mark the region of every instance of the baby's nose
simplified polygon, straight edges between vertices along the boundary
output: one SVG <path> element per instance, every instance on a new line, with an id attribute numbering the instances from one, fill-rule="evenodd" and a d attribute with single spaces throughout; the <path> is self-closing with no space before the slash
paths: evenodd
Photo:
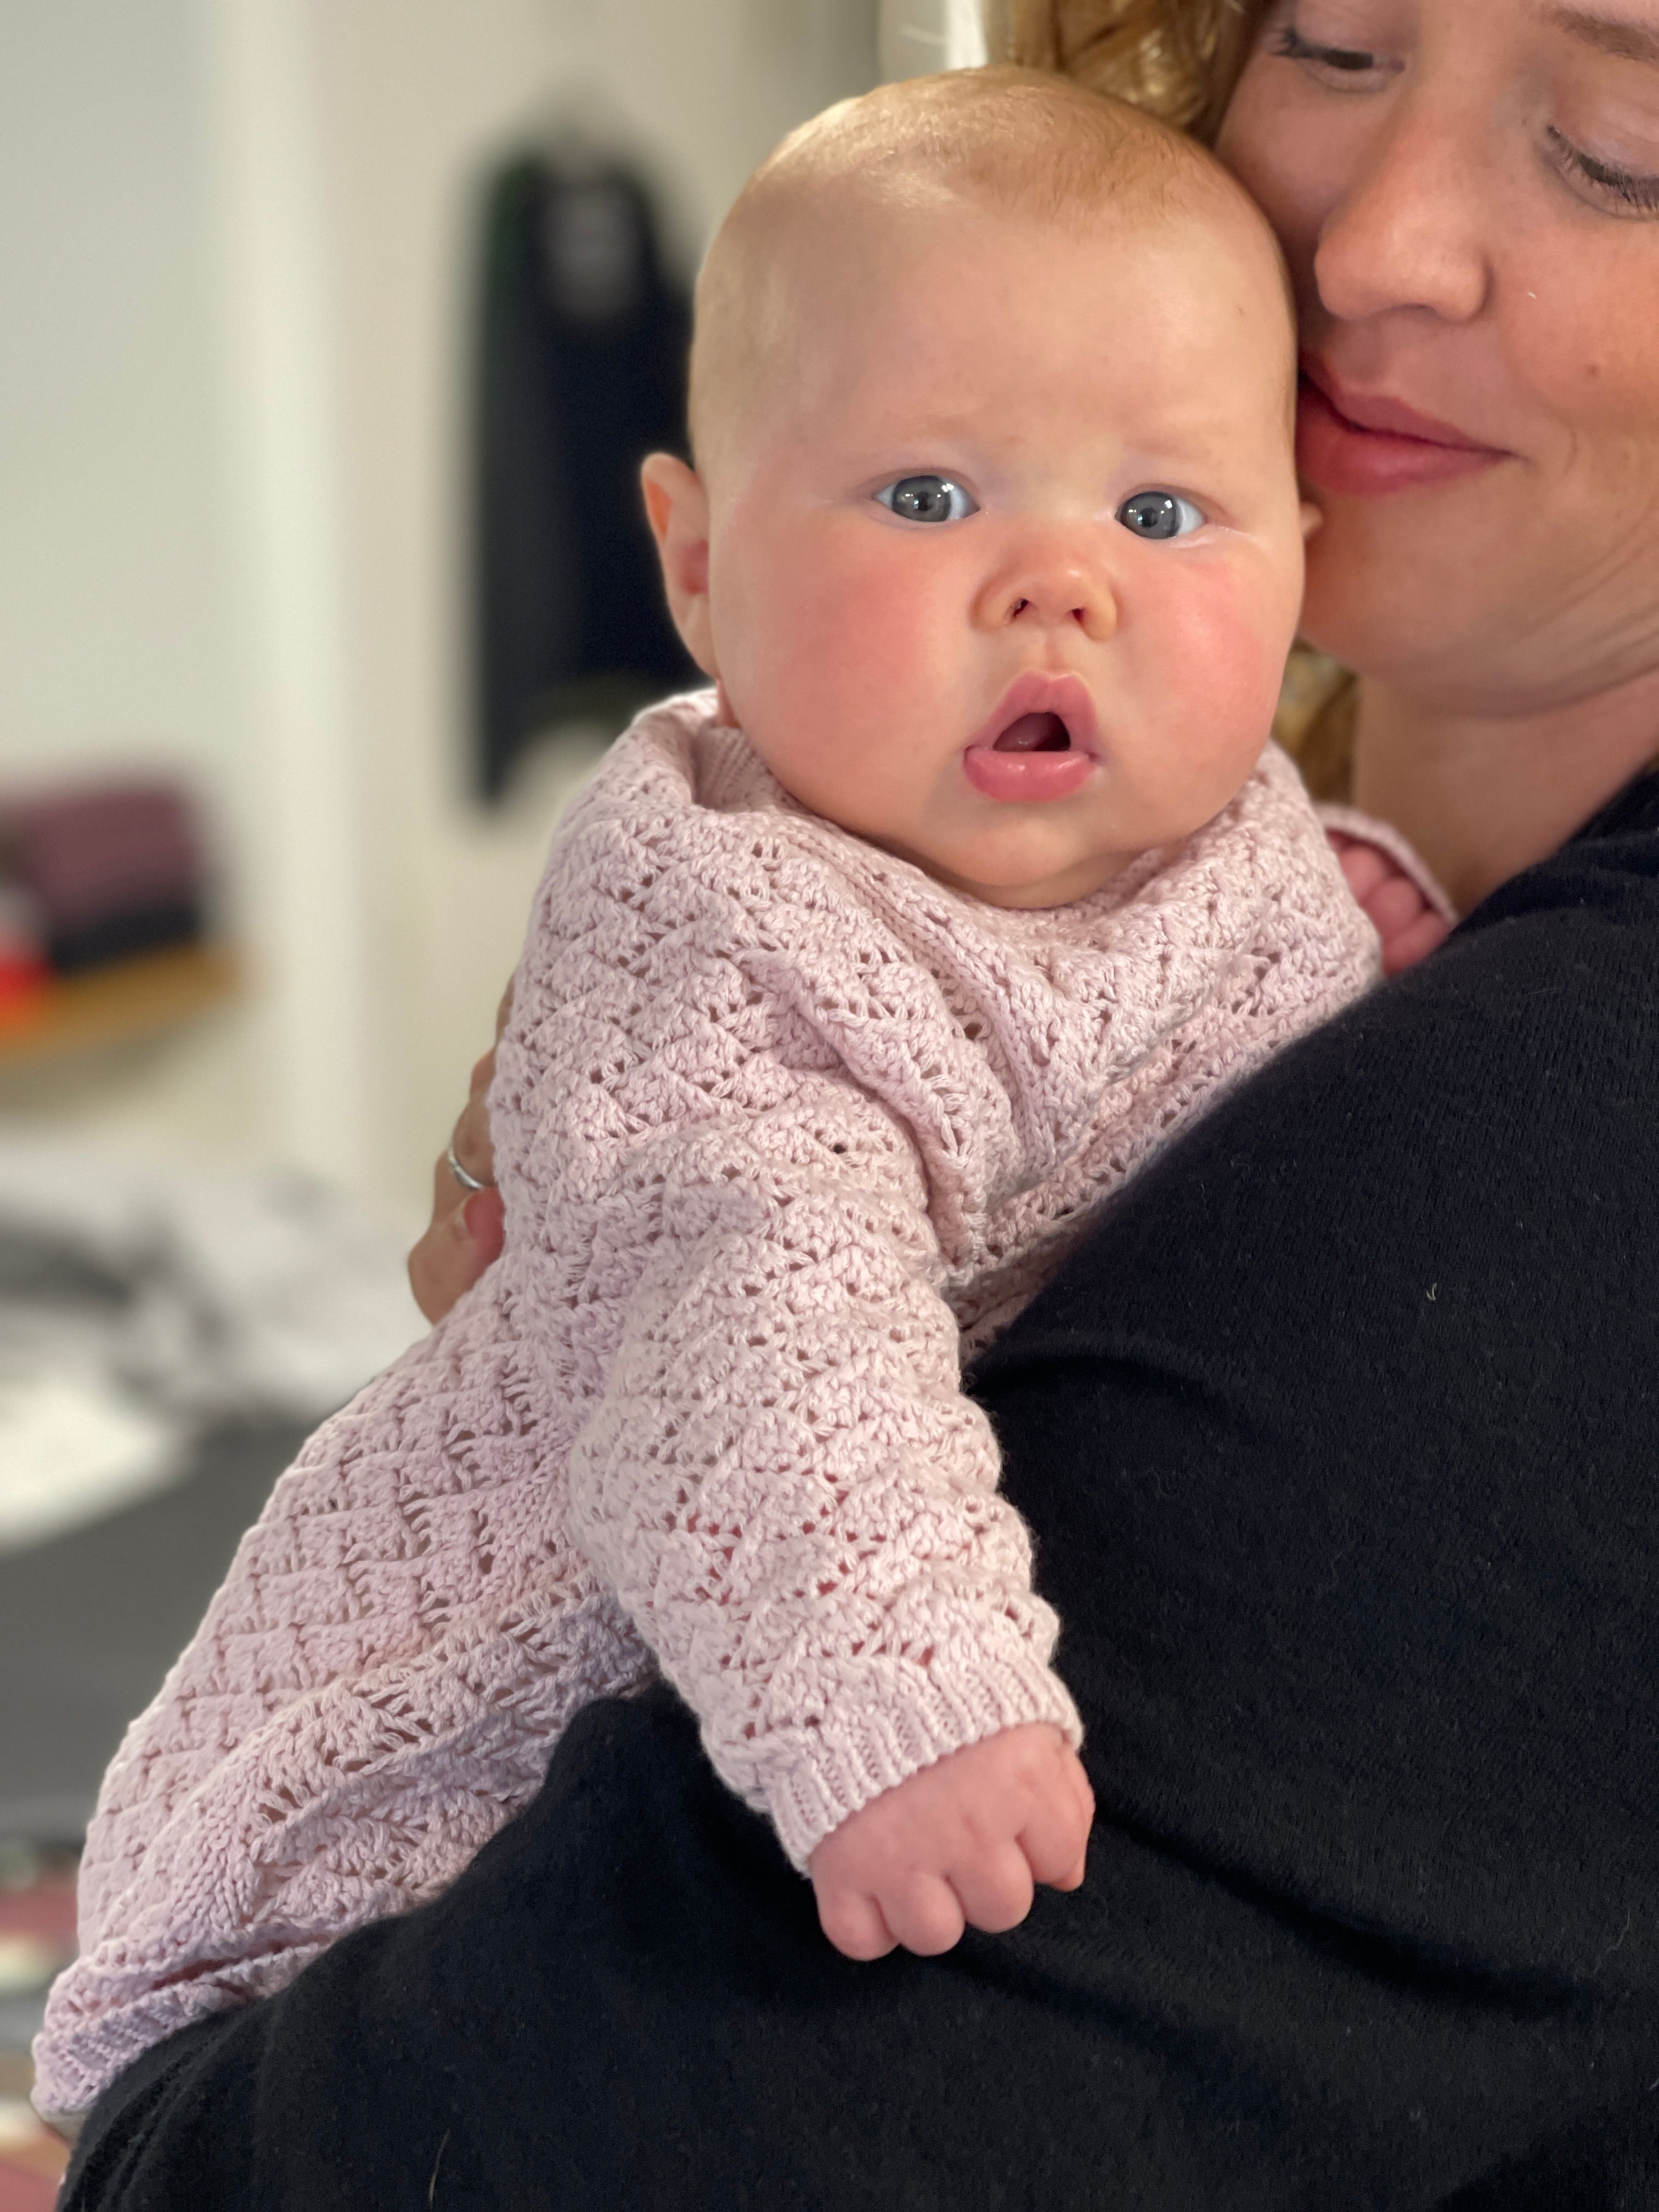
<path id="1" fill-rule="evenodd" d="M 988 584 L 981 594 L 975 617 L 983 626 L 999 629 L 1016 626 L 1045 629 L 1074 625 L 1095 641 L 1110 637 L 1118 625 L 1117 605 L 1107 577 L 1082 560 L 1065 557 L 1030 558 L 1013 562 Z"/>

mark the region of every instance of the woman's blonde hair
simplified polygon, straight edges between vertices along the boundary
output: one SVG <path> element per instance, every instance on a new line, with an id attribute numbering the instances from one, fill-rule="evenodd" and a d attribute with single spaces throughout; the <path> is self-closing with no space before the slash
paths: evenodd
<path id="1" fill-rule="evenodd" d="M 994 58 L 1060 73 L 1087 87 L 1116 95 L 1188 131 L 1205 143 L 1212 142 L 1270 0 L 985 0 L 989 46 Z M 1346 799 L 1350 783 L 1356 690 L 1352 677 L 1322 657 L 1298 649 L 1289 672 L 1275 734 L 1297 758 L 1313 795 L 1321 799 Z"/>
<path id="2" fill-rule="evenodd" d="M 1213 138 L 1268 0 L 988 0 L 990 45 L 999 58 L 1052 70 L 1140 106 L 1207 143 Z"/>

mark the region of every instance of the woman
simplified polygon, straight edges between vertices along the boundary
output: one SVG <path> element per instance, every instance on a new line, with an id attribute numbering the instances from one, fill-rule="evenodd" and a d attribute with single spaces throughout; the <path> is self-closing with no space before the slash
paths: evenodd
<path id="1" fill-rule="evenodd" d="M 1040 1903 L 1012 1936 L 861 1970 L 829 1951 L 766 1829 L 714 1784 L 666 1693 L 590 1708 L 561 1742 L 543 1793 L 435 1905 L 344 1939 L 279 1996 L 201 2023 L 141 2057 L 94 2112 L 66 2203 L 659 2205 L 1608 2206 L 1659 2198 L 1659 1764 L 1652 1756 L 1659 1524 L 1646 1478 L 1659 1218 L 1659 0 L 1543 8 L 1534 0 L 1304 0 L 1258 11 L 1082 0 L 1018 27 L 1019 51 L 1193 116 L 1264 204 L 1292 260 L 1306 335 L 1302 461 L 1327 521 L 1312 548 L 1307 634 L 1361 675 L 1352 717 L 1352 795 L 1413 838 L 1470 917 L 1443 950 L 1277 1061 L 1127 1188 L 1059 1279 L 1000 1342 L 976 1377 L 1067 1633 L 1060 1662 L 1087 1718 L 1097 1814 L 1085 1887 Z M 438 1310 L 489 1256 L 489 1198 L 424 1239 L 416 1280 Z M 477 1115 L 460 1131 L 460 1164 L 488 1170 Z"/>

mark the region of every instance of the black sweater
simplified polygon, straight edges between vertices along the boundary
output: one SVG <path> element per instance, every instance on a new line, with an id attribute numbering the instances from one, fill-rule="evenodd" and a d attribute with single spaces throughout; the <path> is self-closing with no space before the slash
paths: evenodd
<path id="1" fill-rule="evenodd" d="M 1435 957 L 1287 1052 L 1130 1183 L 1062 1274 L 992 1351 L 975 1380 L 1006 1446 L 1006 1488 L 1036 1533 L 1039 1583 L 1066 1623 L 1058 1662 L 1079 1701 L 1099 1810 L 1083 1891 L 1042 1894 L 1024 1927 L 930 1960 L 854 1966 L 831 1952 L 766 1826 L 726 1795 L 702 1759 L 690 1717 L 666 1689 L 589 1710 L 561 1742 L 543 1792 L 435 1905 L 343 1940 L 280 1996 L 189 2029 L 143 2058 L 96 2108 L 64 2201 L 71 2212 L 220 2208 L 606 2212 L 625 2205 L 778 2212 L 1430 2208 L 1543 2212 L 1659 2204 L 1659 781 L 1646 780 L 1559 855 L 1498 891 Z"/>

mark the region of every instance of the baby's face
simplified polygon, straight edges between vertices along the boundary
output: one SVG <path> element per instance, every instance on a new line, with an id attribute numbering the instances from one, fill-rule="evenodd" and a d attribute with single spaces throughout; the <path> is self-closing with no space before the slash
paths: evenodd
<path id="1" fill-rule="evenodd" d="M 1083 235 L 1033 218 L 949 204 L 903 214 L 865 209 L 810 227 L 811 268 L 792 287 L 786 375 L 769 378 L 705 457 L 709 548 L 701 650 L 737 721 L 786 787 L 816 811 L 959 888 L 1008 908 L 1049 906 L 1086 895 L 1144 850 L 1186 837 L 1237 793 L 1265 744 L 1300 602 L 1303 528 L 1291 453 L 1287 313 L 1267 244 L 1218 198 L 1215 212 L 1143 220 L 1109 214 Z"/>

